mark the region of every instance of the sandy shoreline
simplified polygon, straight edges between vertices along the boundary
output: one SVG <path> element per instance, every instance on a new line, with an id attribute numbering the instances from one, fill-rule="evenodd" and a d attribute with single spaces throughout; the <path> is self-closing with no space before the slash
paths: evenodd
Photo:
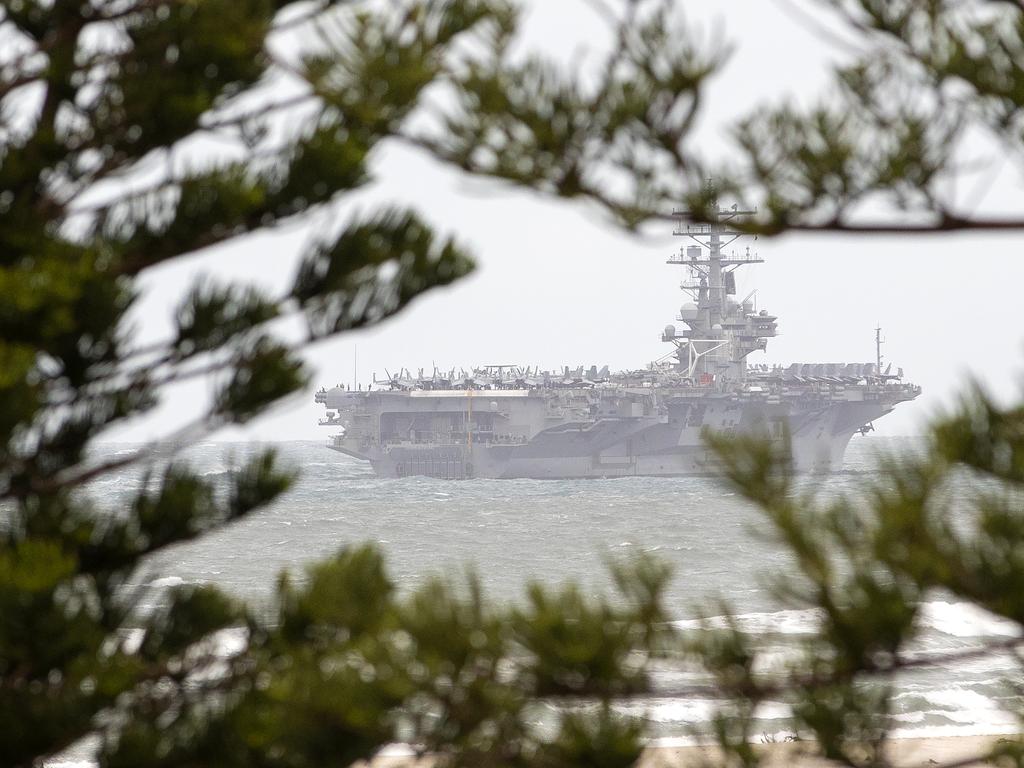
<path id="1" fill-rule="evenodd" d="M 985 754 L 1001 739 L 1012 738 L 1005 735 L 921 738 L 892 738 L 888 744 L 888 755 L 893 764 L 902 768 L 927 768 L 931 765 L 963 761 Z M 722 765 L 721 754 L 715 746 L 655 746 L 647 748 L 638 764 L 642 768 L 698 768 L 705 765 Z M 764 765 L 778 768 L 797 765 L 807 768 L 836 765 L 812 754 L 814 745 L 808 743 L 775 743 L 755 745 L 755 749 L 763 752 L 767 758 Z M 371 768 L 430 768 L 434 762 L 429 756 L 418 760 L 406 755 L 380 756 L 371 762 Z"/>

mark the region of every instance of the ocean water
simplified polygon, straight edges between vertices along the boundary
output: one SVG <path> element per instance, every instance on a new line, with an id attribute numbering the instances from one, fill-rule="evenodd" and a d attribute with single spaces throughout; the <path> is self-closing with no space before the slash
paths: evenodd
<path id="1" fill-rule="evenodd" d="M 391 574 L 401 589 L 411 588 L 431 573 L 458 577 L 468 569 L 476 571 L 492 600 L 516 601 L 530 579 L 556 583 L 575 580 L 595 594 L 612 590 L 605 566 L 609 557 L 649 552 L 673 565 L 675 576 L 666 602 L 682 628 L 692 628 L 701 607 L 720 596 L 732 602 L 743 626 L 759 636 L 770 660 L 782 662 L 818 619 L 813 612 L 780 606 L 766 583 L 766 576 L 793 569 L 785 553 L 762 537 L 763 523 L 755 509 L 713 478 L 638 478 L 582 481 L 378 479 L 367 465 L 334 452 L 318 442 L 277 443 L 282 460 L 301 469 L 301 479 L 285 497 L 243 522 L 160 554 L 140 580 L 151 587 L 149 601 L 158 602 L 165 587 L 188 582 L 212 582 L 253 601 L 266 601 L 281 570 L 301 571 L 303 565 L 353 543 L 375 542 L 385 551 Z M 894 701 L 900 735 L 1016 732 L 1020 726 L 1005 710 L 1021 704 L 1004 683 L 1022 683 L 1020 667 L 1008 658 L 989 658 L 903 675 Z M 655 680 L 666 694 L 623 703 L 621 709 L 648 719 L 653 739 L 670 742 L 700 735 L 718 703 L 712 700 L 672 697 L 671 690 L 706 681 L 697 669 L 665 666 Z M 920 652 L 958 651 L 1019 632 L 1018 627 L 968 605 L 938 596 L 923 607 Z M 913 450 L 913 440 L 871 436 L 852 440 L 843 473 L 802 480 L 826 496 L 854 490 L 870 469 L 875 452 Z M 256 447 L 241 444 L 205 443 L 190 449 L 183 458 L 209 477 L 221 477 Z M 139 488 L 143 474 L 134 467 L 97 481 L 91 490 L 100 502 L 114 506 Z M 759 712 L 758 731 L 769 737 L 790 733 L 787 708 L 768 701 Z M 108 444 L 97 449 L 107 456 L 134 450 L 132 446 Z"/>

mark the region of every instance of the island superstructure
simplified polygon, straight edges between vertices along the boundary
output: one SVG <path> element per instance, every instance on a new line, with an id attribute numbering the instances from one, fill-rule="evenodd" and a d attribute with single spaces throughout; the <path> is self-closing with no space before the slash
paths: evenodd
<path id="1" fill-rule="evenodd" d="M 920 387 L 904 381 L 902 369 L 882 368 L 880 329 L 876 331 L 876 361 L 868 363 L 750 364 L 749 355 L 767 349 L 768 340 L 777 335 L 777 317 L 755 307 L 752 294 L 736 300 L 736 270 L 763 261 L 748 249 L 727 251 L 743 234 L 731 227 L 749 211 L 719 209 L 716 221 L 695 224 L 679 213 L 674 233 L 687 241 L 667 262 L 687 272 L 681 288 L 687 296 L 674 325 L 665 326 L 661 337 L 673 350 L 643 369 L 610 373 L 608 367 L 567 367 L 552 372 L 511 365 L 489 365 L 469 370 L 411 374 L 405 367 L 363 391 L 339 387 L 319 391 L 314 398 L 328 410 L 321 424 L 341 430 L 330 439 L 330 448 L 369 462 L 378 475 L 388 477 L 422 475 L 439 478 L 588 478 L 714 474 L 717 461 L 702 439 L 703 431 L 754 434 L 788 445 L 797 471 L 823 472 L 839 468 L 852 435 L 872 430 L 874 421 L 920 394 Z"/>

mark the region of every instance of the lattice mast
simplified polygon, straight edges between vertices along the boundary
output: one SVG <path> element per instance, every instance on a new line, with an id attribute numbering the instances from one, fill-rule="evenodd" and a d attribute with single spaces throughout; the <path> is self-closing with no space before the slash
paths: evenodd
<path id="1" fill-rule="evenodd" d="M 687 238 L 690 242 L 670 258 L 667 263 L 686 267 L 690 277 L 679 285 L 692 301 L 683 305 L 677 319 L 687 325 L 687 329 L 679 331 L 672 325 L 665 327 L 663 340 L 675 344 L 676 368 L 699 386 L 717 386 L 729 381 L 742 381 L 746 374 L 746 357 L 752 352 L 766 349 L 767 339 L 777 334 L 776 318 L 765 311 L 755 312 L 752 291 L 741 303 L 729 297 L 736 295 L 735 271 L 745 265 L 764 262 L 747 247 L 741 254 L 724 250 L 746 234 L 730 228 L 730 223 L 755 211 L 740 210 L 735 205 L 730 209 L 721 209 L 715 204 L 713 221 L 698 223 L 691 221 L 687 212 L 672 212 L 677 221 L 674 235 Z"/>

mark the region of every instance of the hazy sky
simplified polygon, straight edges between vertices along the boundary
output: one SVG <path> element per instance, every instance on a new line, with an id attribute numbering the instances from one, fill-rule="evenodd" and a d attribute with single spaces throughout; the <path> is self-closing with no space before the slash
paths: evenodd
<path id="1" fill-rule="evenodd" d="M 358 347 L 358 375 L 361 383 L 388 370 L 509 363 L 547 368 L 593 364 L 617 369 L 641 367 L 671 350 L 659 337 L 687 297 L 677 287 L 684 274 L 664 261 L 683 244 L 666 226 L 645 237 L 622 235 L 590 208 L 514 191 L 498 183 L 467 179 L 407 149 L 389 146 L 376 157 L 378 182 L 336 210 L 341 219 L 383 201 L 412 206 L 442 230 L 456 233 L 476 252 L 478 272 L 449 289 L 428 294 L 398 316 L 376 327 L 313 346 L 305 355 L 316 371 L 314 388 L 242 429 L 217 433 L 220 439 L 326 439 L 330 432 L 316 425 L 324 410 L 311 401 L 315 388 L 353 381 L 353 353 Z M 923 396 L 875 424 L 881 434 L 911 434 L 972 375 L 1003 396 L 1017 394 L 1024 358 L 1024 323 L 1020 287 L 1024 285 L 1024 260 L 1019 256 L 1020 236 L 839 237 L 792 236 L 749 243 L 768 263 L 738 272 L 739 295 L 757 287 L 759 307 L 779 316 L 780 335 L 749 362 L 872 362 L 874 328 L 880 322 L 887 340 L 883 354 L 925 389 Z M 681 1 L 688 18 L 699 23 L 711 38 L 719 32 L 737 48 L 723 74 L 718 77 L 698 138 L 710 148 L 721 149 L 726 121 L 788 96 L 805 103 L 827 82 L 829 64 L 842 52 L 786 9 L 798 0 Z M 253 280 L 280 290 L 290 283 L 306 231 L 298 227 L 249 238 L 148 272 L 136 319 L 146 338 L 165 337 L 172 308 L 196 275 Z M 601 23 L 584 2 L 534 0 L 526 29 L 527 42 L 565 61 L 603 40 Z M 210 382 L 178 387 L 154 414 L 109 434 L 109 439 L 142 440 L 160 436 L 203 408 L 213 387 Z M 995 169 L 991 190 L 980 204 L 1004 209 L 1022 203 L 1009 172 Z"/>

